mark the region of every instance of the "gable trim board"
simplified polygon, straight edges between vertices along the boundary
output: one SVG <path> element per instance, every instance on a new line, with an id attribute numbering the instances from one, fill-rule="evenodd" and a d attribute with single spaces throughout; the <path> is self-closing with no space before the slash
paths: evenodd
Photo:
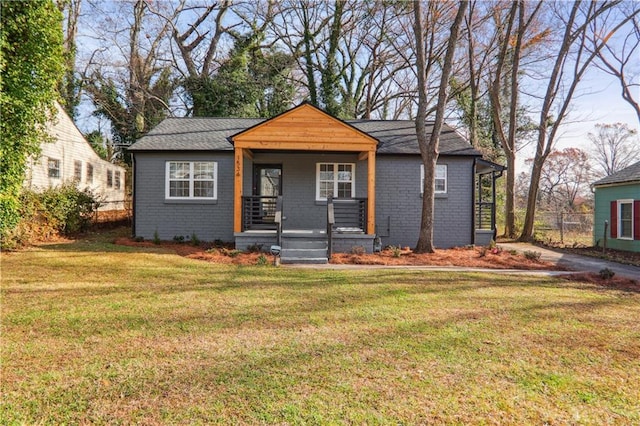
<path id="1" fill-rule="evenodd" d="M 316 199 L 317 163 L 355 163 L 354 189 L 356 198 L 367 198 L 367 226 L 364 233 L 372 236 L 383 235 L 383 244 L 411 246 L 417 241 L 422 201 L 419 184 L 421 159 L 412 121 L 355 120 L 341 121 L 306 103 L 268 120 L 254 119 L 199 118 L 166 119 L 129 149 L 134 155 L 134 234 L 149 239 L 156 230 L 162 239 L 170 239 L 177 235 L 189 235 L 195 232 L 200 240 L 217 239 L 232 241 L 242 230 L 242 197 L 252 194 L 253 166 L 260 164 L 281 165 L 285 229 L 322 229 L 326 227 L 326 204 Z M 439 162 L 448 166 L 448 192 L 436 198 L 436 245 L 442 247 L 473 243 L 474 185 L 475 160 L 481 155 L 450 128 L 444 128 Z M 217 202 L 208 205 L 196 202 L 167 204 L 164 199 L 166 161 L 217 161 Z"/>

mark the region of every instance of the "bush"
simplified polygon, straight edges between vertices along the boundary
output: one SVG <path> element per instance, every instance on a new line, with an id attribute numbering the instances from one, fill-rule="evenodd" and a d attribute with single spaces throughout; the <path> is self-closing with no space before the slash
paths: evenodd
<path id="1" fill-rule="evenodd" d="M 94 214 L 100 204 L 89 190 L 81 190 L 72 184 L 66 184 L 59 187 L 47 189 L 43 192 L 37 192 L 30 190 L 23 190 L 20 196 L 20 221 L 14 228 L 3 236 L 2 248 L 12 248 L 38 241 L 46 240 L 58 234 L 70 235 L 86 230 L 91 223 Z"/>
<path id="2" fill-rule="evenodd" d="M 608 268 L 604 268 L 599 271 L 599 276 L 603 279 L 607 280 L 612 278 L 615 276 L 615 272 Z"/>
<path id="3" fill-rule="evenodd" d="M 541 253 L 536 251 L 532 251 L 526 250 L 528 251 L 524 251 L 523 253 L 526 259 L 533 261 L 539 261 L 541 257 Z"/>

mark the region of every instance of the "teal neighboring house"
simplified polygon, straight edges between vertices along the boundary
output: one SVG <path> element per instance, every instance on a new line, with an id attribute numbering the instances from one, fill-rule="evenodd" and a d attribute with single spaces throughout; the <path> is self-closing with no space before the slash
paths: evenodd
<path id="1" fill-rule="evenodd" d="M 640 161 L 592 184 L 595 191 L 594 231 L 594 245 L 603 246 L 605 220 L 608 224 L 607 235 L 607 248 L 627 251 L 640 252 Z"/>

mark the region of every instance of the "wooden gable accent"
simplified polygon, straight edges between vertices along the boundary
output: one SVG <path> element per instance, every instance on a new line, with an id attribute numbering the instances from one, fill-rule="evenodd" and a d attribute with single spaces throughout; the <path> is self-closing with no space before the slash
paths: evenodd
<path id="1" fill-rule="evenodd" d="M 377 140 L 363 132 L 307 103 L 304 103 L 284 113 L 235 135 L 231 138 L 236 149 L 299 150 L 332 151 L 368 152 L 375 151 L 377 144 Z"/>

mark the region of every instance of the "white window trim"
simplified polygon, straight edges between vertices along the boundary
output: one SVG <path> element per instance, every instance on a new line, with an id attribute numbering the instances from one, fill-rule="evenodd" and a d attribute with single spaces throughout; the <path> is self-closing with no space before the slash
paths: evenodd
<path id="1" fill-rule="evenodd" d="M 199 161 L 174 160 L 170 161 L 166 161 L 165 168 L 165 200 L 217 200 L 218 172 L 218 163 L 214 161 Z M 170 196 L 170 163 L 189 163 L 189 197 L 182 197 Z M 213 163 L 213 197 L 194 197 L 194 181 L 212 181 L 209 179 L 194 179 L 194 167 L 195 163 Z"/>
<path id="2" fill-rule="evenodd" d="M 338 170 L 338 166 L 343 165 L 347 165 L 351 166 L 352 179 L 351 180 L 351 193 L 350 197 L 355 199 L 356 173 L 356 163 L 349 163 L 339 162 L 335 163 L 331 162 L 321 162 L 316 164 L 316 201 L 327 201 L 327 197 L 320 197 L 320 169 L 321 165 L 333 165 L 334 169 L 334 194 L 338 193 L 338 182 L 337 176 Z"/>
<path id="3" fill-rule="evenodd" d="M 47 162 L 47 175 L 49 179 L 61 179 L 62 175 L 62 163 L 60 159 L 52 158 L 53 157 L 48 157 Z M 57 176 L 51 176 L 50 171 L 52 170 L 49 166 L 49 162 L 54 162 L 58 166 L 54 169 L 57 170 Z"/>
<path id="4" fill-rule="evenodd" d="M 617 227 L 618 225 L 617 234 L 617 239 L 626 240 L 634 240 L 634 199 L 622 199 L 617 201 Z M 622 213 L 621 204 L 630 204 L 631 208 L 631 223 L 630 236 L 622 236 Z"/>
<path id="5" fill-rule="evenodd" d="M 444 168 L 444 190 L 440 191 L 435 189 L 435 194 L 446 194 L 448 190 L 448 169 L 447 164 L 436 164 L 436 176 L 437 174 L 437 167 Z M 420 167 L 421 176 L 420 183 L 420 194 L 422 195 L 424 192 L 424 178 L 425 180 L 424 164 L 421 164 Z"/>

